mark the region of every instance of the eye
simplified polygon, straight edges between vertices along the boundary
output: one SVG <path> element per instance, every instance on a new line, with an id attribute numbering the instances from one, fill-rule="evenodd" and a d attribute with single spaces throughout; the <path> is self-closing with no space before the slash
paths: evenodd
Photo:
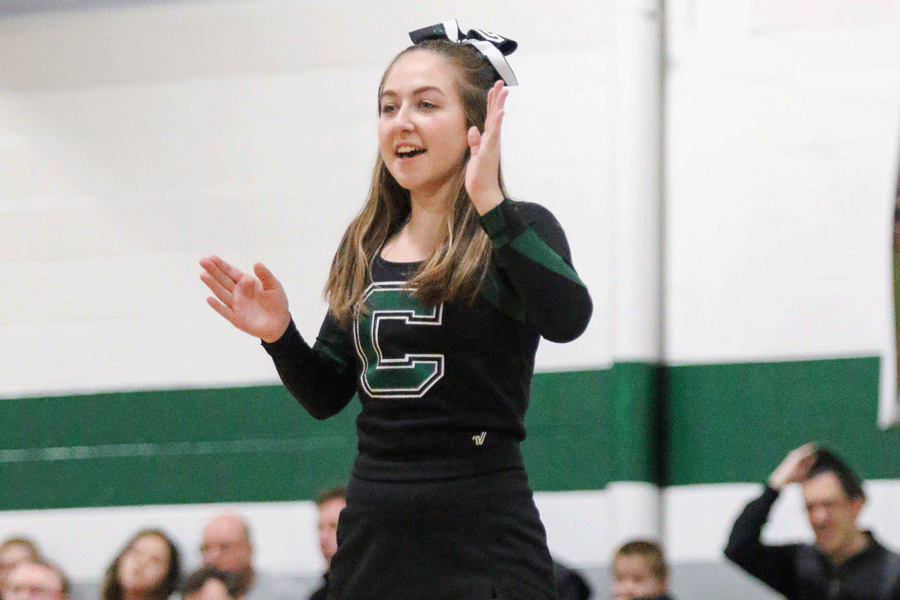
<path id="1" fill-rule="evenodd" d="M 384 114 L 388 114 L 394 112 L 396 109 L 396 105 L 392 104 L 383 104 L 380 109 L 380 113 Z"/>
<path id="2" fill-rule="evenodd" d="M 437 108 L 437 105 L 432 102 L 428 100 L 421 100 L 419 103 L 419 107 L 426 110 L 430 109 Z"/>

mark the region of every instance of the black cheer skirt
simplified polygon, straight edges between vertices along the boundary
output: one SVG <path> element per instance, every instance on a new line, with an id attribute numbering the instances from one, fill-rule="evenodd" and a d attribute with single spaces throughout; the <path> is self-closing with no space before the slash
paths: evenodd
<path id="1" fill-rule="evenodd" d="M 338 550 L 331 563 L 328 600 L 551 600 L 555 600 L 552 565 L 545 534 L 524 469 L 515 469 L 495 473 L 436 481 L 375 481 L 353 477 L 348 488 L 347 506 L 341 513 L 337 532 Z"/>

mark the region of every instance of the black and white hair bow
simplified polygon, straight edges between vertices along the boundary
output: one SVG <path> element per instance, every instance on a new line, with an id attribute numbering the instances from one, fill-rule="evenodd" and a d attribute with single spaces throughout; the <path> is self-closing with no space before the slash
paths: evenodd
<path id="1" fill-rule="evenodd" d="M 489 61 L 499 76 L 507 86 L 517 86 L 517 80 L 505 57 L 515 51 L 517 47 L 516 42 L 493 33 L 479 29 L 473 29 L 465 33 L 461 32 L 457 20 L 453 19 L 439 24 L 412 31 L 409 35 L 413 43 L 417 44 L 429 40 L 444 40 L 472 45 Z"/>

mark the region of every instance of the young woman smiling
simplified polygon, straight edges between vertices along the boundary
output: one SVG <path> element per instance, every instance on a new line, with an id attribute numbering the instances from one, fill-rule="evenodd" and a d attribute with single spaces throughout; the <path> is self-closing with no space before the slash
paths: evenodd
<path id="1" fill-rule="evenodd" d="M 586 329 L 592 310 L 591 298 L 572 266 L 565 235 L 553 215 L 540 205 L 507 199 L 500 169 L 500 136 L 508 85 L 516 82 L 503 55 L 515 50 L 515 42 L 478 29 L 462 34 L 454 21 L 410 33 L 414 43 L 390 63 L 377 90 L 379 154 L 368 199 L 346 231 L 335 255 L 326 287 L 329 310 L 313 346 L 307 345 L 293 324 L 283 287 L 268 269 L 258 262 L 251 276 L 214 255 L 201 260 L 202 279 L 213 292 L 208 304 L 239 329 L 261 338 L 286 386 L 308 412 L 320 420 L 338 413 L 358 392 L 363 408 L 358 420 L 358 451 L 338 529 L 338 549 L 331 563 L 328 598 L 332 600 L 414 598 L 547 600 L 554 598 L 552 563 L 519 451 L 538 339 L 572 341 Z"/>

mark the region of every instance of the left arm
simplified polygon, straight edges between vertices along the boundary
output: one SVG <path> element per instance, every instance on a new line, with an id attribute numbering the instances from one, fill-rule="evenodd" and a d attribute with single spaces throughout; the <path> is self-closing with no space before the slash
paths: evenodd
<path id="1" fill-rule="evenodd" d="M 488 92 L 486 116 L 483 134 L 475 127 L 470 128 L 468 136 L 471 155 L 466 168 L 465 187 L 481 218 L 481 223 L 491 240 L 494 248 L 493 260 L 523 302 L 526 318 L 544 338 L 554 342 L 566 342 L 577 338 L 586 328 L 592 312 L 592 303 L 587 290 L 572 266 L 567 240 L 560 225 L 550 212 L 535 204 L 513 202 L 504 198 L 499 182 L 500 148 L 500 134 L 508 91 L 499 80 Z"/>
<path id="2" fill-rule="evenodd" d="M 536 204 L 505 201 L 481 217 L 481 223 L 494 245 L 493 261 L 522 300 L 527 318 L 544 338 L 554 342 L 567 342 L 575 339 L 587 328 L 592 312 L 592 302 L 587 289 L 573 268 L 568 245 L 564 232 L 554 216 L 546 209 Z"/>

